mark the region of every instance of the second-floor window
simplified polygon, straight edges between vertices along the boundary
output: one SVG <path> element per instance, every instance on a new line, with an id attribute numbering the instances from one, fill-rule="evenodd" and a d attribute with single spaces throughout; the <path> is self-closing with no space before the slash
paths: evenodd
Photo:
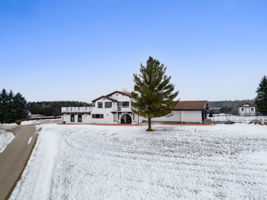
<path id="1" fill-rule="evenodd" d="M 105 108 L 111 108 L 112 106 L 112 102 L 105 102 Z"/>
<path id="2" fill-rule="evenodd" d="M 98 102 L 98 108 L 103 108 L 103 103 L 102 102 Z"/>
<path id="3" fill-rule="evenodd" d="M 130 103 L 127 101 L 123 102 L 122 103 L 122 107 L 129 107 Z"/>

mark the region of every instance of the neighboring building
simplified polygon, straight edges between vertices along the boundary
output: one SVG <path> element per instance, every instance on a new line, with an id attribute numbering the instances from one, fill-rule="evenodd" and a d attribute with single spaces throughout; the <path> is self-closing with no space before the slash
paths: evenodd
<path id="1" fill-rule="evenodd" d="M 241 116 L 255 116 L 256 114 L 256 106 L 253 104 L 248 103 L 244 104 L 238 105 L 238 114 Z"/>
<path id="2" fill-rule="evenodd" d="M 41 119 L 46 118 L 44 115 L 38 114 L 29 114 L 28 117 L 30 119 Z"/>
<path id="3" fill-rule="evenodd" d="M 131 94 L 127 92 L 116 91 L 106 95 L 102 96 L 93 100 L 93 107 L 62 107 L 61 111 L 62 113 L 62 123 L 86 123 L 109 124 L 139 124 L 147 120 L 139 115 L 133 113 L 131 109 Z M 161 122 L 184 123 L 202 123 L 206 118 L 206 112 L 208 108 L 208 101 L 180 101 L 173 110 L 172 113 L 166 116 L 152 119 L 153 122 Z"/>

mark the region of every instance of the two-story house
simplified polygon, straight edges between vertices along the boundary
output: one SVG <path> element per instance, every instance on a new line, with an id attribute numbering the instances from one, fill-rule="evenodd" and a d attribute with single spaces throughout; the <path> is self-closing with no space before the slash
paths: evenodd
<path id="1" fill-rule="evenodd" d="M 147 120 L 146 119 L 132 112 L 131 107 L 131 94 L 127 92 L 121 91 L 115 91 L 111 93 L 97 98 L 92 101 L 93 105 L 92 107 L 62 107 L 62 123 L 80 123 L 103 124 L 139 124 Z M 163 117 L 153 118 L 152 121 L 155 122 L 185 123 L 202 123 L 206 118 L 206 111 L 208 108 L 208 101 L 180 101 L 169 115 Z"/>
<path id="2" fill-rule="evenodd" d="M 92 107 L 62 107 L 62 119 L 63 123 L 83 123 L 118 124 L 132 124 L 132 123 L 136 124 L 140 123 L 139 119 L 140 117 L 131 111 L 131 97 L 130 93 L 126 92 L 118 91 L 114 91 L 114 92 L 97 98 L 92 101 L 93 105 Z"/>

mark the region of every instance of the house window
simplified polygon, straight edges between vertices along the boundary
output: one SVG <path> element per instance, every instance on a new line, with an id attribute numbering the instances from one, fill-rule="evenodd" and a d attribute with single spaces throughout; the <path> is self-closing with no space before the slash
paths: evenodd
<path id="1" fill-rule="evenodd" d="M 92 114 L 92 118 L 104 118 L 104 115 L 102 114 Z"/>
<path id="2" fill-rule="evenodd" d="M 129 107 L 129 102 L 125 101 L 126 102 L 122 102 L 122 107 Z"/>
<path id="3" fill-rule="evenodd" d="M 254 112 L 254 108 L 252 106 L 251 111 L 252 112 Z"/>
<path id="4" fill-rule="evenodd" d="M 244 110 L 243 106 L 241 109 L 242 113 Z"/>
<path id="5" fill-rule="evenodd" d="M 105 108 L 111 108 L 112 106 L 112 102 L 105 102 Z"/>
<path id="6" fill-rule="evenodd" d="M 82 114 L 78 114 L 78 122 L 82 122 Z"/>
<path id="7" fill-rule="evenodd" d="M 98 108 L 103 108 L 103 103 L 102 102 L 98 102 Z"/>
<path id="8" fill-rule="evenodd" d="M 74 122 L 75 121 L 74 114 L 71 114 L 71 122 Z"/>

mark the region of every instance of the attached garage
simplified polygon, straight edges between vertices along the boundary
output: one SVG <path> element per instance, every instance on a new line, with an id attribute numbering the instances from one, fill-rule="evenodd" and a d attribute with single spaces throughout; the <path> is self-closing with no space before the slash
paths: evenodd
<path id="1" fill-rule="evenodd" d="M 180 123 L 202 123 L 206 119 L 208 107 L 208 101 L 179 101 L 176 106 L 170 114 L 166 116 L 152 119 L 153 122 L 161 122 Z"/>

